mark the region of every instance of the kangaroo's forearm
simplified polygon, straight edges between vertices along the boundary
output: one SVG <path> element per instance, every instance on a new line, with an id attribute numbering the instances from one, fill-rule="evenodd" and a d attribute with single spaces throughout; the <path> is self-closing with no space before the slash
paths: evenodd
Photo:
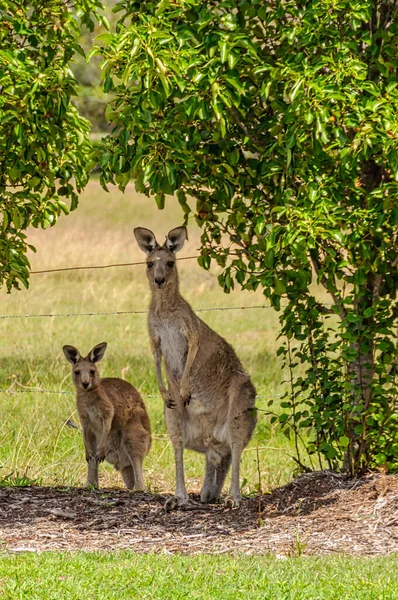
<path id="1" fill-rule="evenodd" d="M 99 447 L 105 447 L 108 436 L 111 429 L 113 415 L 108 416 L 110 417 L 104 418 L 103 422 L 103 426 L 102 435 L 100 440 Z"/>
<path id="2" fill-rule="evenodd" d="M 167 391 L 163 380 L 162 367 L 162 353 L 160 343 L 154 347 L 153 351 L 155 360 L 156 376 L 159 389 L 161 393 L 165 393 Z"/>
<path id="3" fill-rule="evenodd" d="M 90 457 L 89 456 L 94 454 L 95 450 L 92 443 L 92 439 L 89 433 L 89 424 L 88 419 L 84 417 L 80 417 L 81 424 L 82 426 L 83 440 L 86 453 L 86 458 Z"/>
<path id="4" fill-rule="evenodd" d="M 181 381 L 180 387 L 185 390 L 188 389 L 190 372 L 198 350 L 199 345 L 199 341 L 198 336 L 194 335 L 196 336 L 191 336 L 188 340 L 188 352 L 186 361 Z"/>

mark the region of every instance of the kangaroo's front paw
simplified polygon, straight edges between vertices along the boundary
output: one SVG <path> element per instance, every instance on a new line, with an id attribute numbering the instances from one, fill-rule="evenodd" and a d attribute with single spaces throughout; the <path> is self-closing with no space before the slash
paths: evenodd
<path id="1" fill-rule="evenodd" d="M 189 391 L 185 391 L 181 390 L 180 395 L 181 395 L 181 399 L 184 405 L 184 406 L 188 406 L 190 403 L 191 398 L 191 394 Z"/>
<path id="2" fill-rule="evenodd" d="M 97 451 L 95 457 L 96 462 L 99 463 L 104 461 L 106 452 L 105 449 L 100 447 Z"/>
<path id="3" fill-rule="evenodd" d="M 86 451 L 86 457 L 85 455 L 86 461 L 88 463 L 95 458 L 91 451 Z"/>
<path id="4" fill-rule="evenodd" d="M 172 409 L 176 407 L 176 404 L 171 395 L 169 391 L 167 391 L 162 394 L 162 396 L 163 400 L 167 408 Z"/>

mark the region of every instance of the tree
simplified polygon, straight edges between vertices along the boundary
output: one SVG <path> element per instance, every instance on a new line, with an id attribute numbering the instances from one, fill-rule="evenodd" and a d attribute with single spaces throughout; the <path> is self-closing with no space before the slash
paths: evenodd
<path id="1" fill-rule="evenodd" d="M 55 224 L 59 215 L 75 209 L 78 201 L 77 193 L 88 181 L 86 165 L 90 145 L 88 137 L 89 123 L 79 115 L 69 100 L 76 94 L 76 82 L 68 66 L 75 53 L 82 53 L 78 40 L 81 25 L 92 29 L 95 19 L 102 19 L 94 13 L 102 4 L 97 0 L 76 0 L 72 2 L 61 0 L 35 0 L 31 2 L 7 0 L 0 0 L 0 195 L 1 202 L 0 247 L 0 284 L 6 284 L 9 291 L 21 283 L 28 287 L 29 263 L 26 255 L 28 248 L 35 249 L 27 244 L 25 231 L 29 225 L 46 228 Z"/>
<path id="2" fill-rule="evenodd" d="M 208 269 L 212 258 L 225 268 L 219 280 L 227 293 L 237 281 L 245 290 L 261 286 L 275 308 L 281 309 L 281 297 L 288 300 L 281 317 L 281 333 L 285 340 L 281 350 L 291 371 L 291 392 L 281 405 L 287 411 L 273 416 L 295 437 L 298 452 L 304 446 L 310 457 L 315 452 L 333 468 L 344 467 L 352 476 L 381 464 L 392 470 L 398 469 L 397 364 L 396 327 L 397 323 L 398 143 L 398 10 L 397 1 L 287 0 L 265 3 L 259 0 L 123 2 L 116 5 L 121 15 L 116 32 L 100 36 L 104 90 L 115 94 L 107 114 L 114 124 L 113 134 L 105 139 L 95 155 L 102 168 L 102 183 L 116 182 L 122 190 L 132 176 L 138 191 L 154 195 L 159 208 L 163 208 L 166 195 L 176 193 L 187 219 L 189 214 L 188 195 L 196 200 L 195 218 L 203 228 L 200 264 Z M 331 307 L 318 302 L 310 285 L 315 280 L 330 294 Z"/>

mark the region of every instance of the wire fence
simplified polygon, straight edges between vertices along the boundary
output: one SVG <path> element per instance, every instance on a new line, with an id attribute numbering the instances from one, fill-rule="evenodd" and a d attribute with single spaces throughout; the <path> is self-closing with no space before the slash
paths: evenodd
<path id="1" fill-rule="evenodd" d="M 14 389 L 10 388 L 6 389 L 4 388 L 0 388 L 0 394 L 6 394 L 10 395 L 19 394 L 33 393 L 44 394 L 56 394 L 76 395 L 76 392 L 69 390 L 48 390 L 40 388 L 36 388 Z M 259 399 L 270 398 L 280 398 L 285 396 L 285 394 L 268 394 L 264 395 L 258 395 L 255 397 Z M 163 397 L 159 394 L 144 394 L 143 392 L 139 392 L 147 398 L 155 399 Z"/>
<path id="2" fill-rule="evenodd" d="M 125 311 L 109 311 L 87 312 L 53 313 L 45 313 L 14 315 L 0 315 L 0 319 L 53 318 L 65 317 L 127 315 L 136 315 L 147 314 L 149 310 L 129 310 Z M 117 267 L 123 267 L 145 265 L 147 261 L 138 261 L 129 263 L 117 263 L 105 265 L 90 265 L 39 270 L 29 272 L 33 275 L 50 273 L 78 271 L 83 270 L 105 269 Z M 11 387 L 7 389 L 0 388 L 0 394 L 9 394 L 7 395 L 34 393 L 37 394 L 52 394 L 75 395 L 75 392 L 71 390 L 48 390 L 40 388 L 36 388 L 14 389 Z M 212 307 L 205 307 L 194 309 L 195 313 L 218 311 L 229 311 L 256 310 L 271 309 L 273 306 L 265 305 L 252 305 L 250 306 Z M 286 394 L 271 394 L 267 395 L 258 395 L 257 399 L 266 398 L 282 398 Z M 200 256 L 189 256 L 176 259 L 179 261 L 196 259 Z M 161 398 L 162 395 L 144 394 L 146 398 Z"/>
<path id="3" fill-rule="evenodd" d="M 146 261 L 135 261 L 137 262 L 125 263 L 116 263 L 104 265 L 91 265 L 70 267 L 66 267 L 51 269 L 47 269 L 34 271 L 30 271 L 30 275 L 44 274 L 49 273 L 66 272 L 82 270 L 88 270 L 105 269 L 117 267 L 124 267 L 142 265 L 146 265 Z M 197 259 L 200 257 L 198 256 L 189 256 L 187 257 L 179 257 L 177 260 L 179 261 Z"/>
<path id="4" fill-rule="evenodd" d="M 109 311 L 87 312 L 53 313 L 21 314 L 23 315 L 0 315 L 0 319 L 44 318 L 69 317 L 92 316 L 126 315 L 143 314 L 147 314 L 149 310 L 127 310 L 125 311 Z M 105 269 L 117 267 L 125 267 L 130 266 L 145 265 L 147 261 L 138 261 L 129 263 L 116 263 L 105 265 L 90 265 L 40 270 L 30 272 L 31 275 L 50 273 L 65 272 L 84 270 Z M 221 307 L 206 307 L 195 309 L 195 312 L 226 311 L 246 310 L 257 309 L 269 309 L 273 307 L 262 305 L 255 305 L 253 306 Z M 176 259 L 179 261 L 196 259 L 200 256 L 189 256 Z"/>
<path id="5" fill-rule="evenodd" d="M 11 315 L 0 315 L 0 319 L 11 319 L 34 318 L 45 318 L 68 317 L 91 316 L 127 315 L 142 314 L 147 314 L 149 310 L 129 310 L 125 311 L 109 311 L 89 312 L 53 313 L 41 313 L 33 314 Z M 221 307 L 206 307 L 194 309 L 195 312 L 227 311 L 247 310 L 256 309 L 269 309 L 273 307 L 265 305 L 253 305 L 251 306 Z"/>

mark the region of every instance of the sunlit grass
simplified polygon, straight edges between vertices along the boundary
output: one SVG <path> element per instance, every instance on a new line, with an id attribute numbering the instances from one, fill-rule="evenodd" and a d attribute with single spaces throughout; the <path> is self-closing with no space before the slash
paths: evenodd
<path id="1" fill-rule="evenodd" d="M 85 597 L 94 600 L 123 600 L 133 598 L 164 600 L 187 598 L 198 600 L 220 599 L 304 600 L 396 600 L 397 581 L 396 556 L 371 559 L 344 557 L 325 557 L 291 558 L 280 560 L 267 556 L 164 556 L 158 554 L 138 555 L 131 552 L 81 553 L 65 553 L 47 552 L 39 555 L 0 556 L 0 590 L 2 599 L 28 598 L 32 600 L 80 600 Z"/>
<path id="2" fill-rule="evenodd" d="M 85 479 L 85 462 L 80 431 L 65 426 L 66 419 L 77 421 L 74 394 L 28 392 L 29 388 L 39 388 L 56 392 L 73 391 L 69 366 L 62 353 L 63 344 L 73 344 L 86 354 L 97 342 L 108 341 L 108 350 L 99 368 L 103 376 L 124 376 L 142 392 L 150 415 L 154 438 L 153 446 L 144 466 L 148 487 L 154 491 L 173 490 L 174 474 L 172 451 L 164 424 L 162 403 L 158 393 L 148 339 L 145 314 L 115 315 L 1 319 L 0 370 L 0 388 L 14 390 L 15 394 L 0 393 L 0 461 L 3 475 L 13 472 L 26 473 L 46 484 L 82 485 Z M 29 230 L 29 242 L 36 246 L 38 252 L 30 257 L 33 270 L 142 261 L 144 257 L 133 238 L 133 227 L 140 225 L 154 230 L 161 242 L 169 229 L 181 224 L 182 216 L 178 205 L 171 200 L 164 211 L 158 211 L 153 200 L 137 195 L 130 186 L 124 195 L 114 188 L 109 195 L 94 180 L 82 196 L 78 210 L 67 217 L 62 217 L 56 227 L 47 231 Z M 50 314 L 147 310 L 149 294 L 144 265 L 131 267 L 32 275 L 29 290 L 0 295 L 0 314 L 5 315 Z M 286 390 L 285 376 L 275 355 L 278 345 L 278 315 L 271 309 L 203 312 L 199 316 L 234 346 L 245 367 L 251 374 L 259 395 L 258 407 L 266 411 L 268 399 Z M 256 434 L 243 456 L 242 475 L 246 482 L 244 492 L 253 492 L 258 484 L 257 451 L 259 447 L 261 484 L 265 490 L 283 483 L 291 477 L 294 467 L 291 444 L 261 411 Z M 260 293 L 236 291 L 226 296 L 218 285 L 216 266 L 209 273 L 202 270 L 194 259 L 179 262 L 181 291 L 194 308 L 266 305 L 266 298 Z M 187 451 L 186 472 L 189 489 L 197 492 L 203 475 L 203 456 Z M 192 219 L 189 226 L 189 241 L 179 256 L 193 256 L 198 253 L 200 230 Z M 101 468 L 101 486 L 122 485 L 118 474 L 108 465 Z"/>

